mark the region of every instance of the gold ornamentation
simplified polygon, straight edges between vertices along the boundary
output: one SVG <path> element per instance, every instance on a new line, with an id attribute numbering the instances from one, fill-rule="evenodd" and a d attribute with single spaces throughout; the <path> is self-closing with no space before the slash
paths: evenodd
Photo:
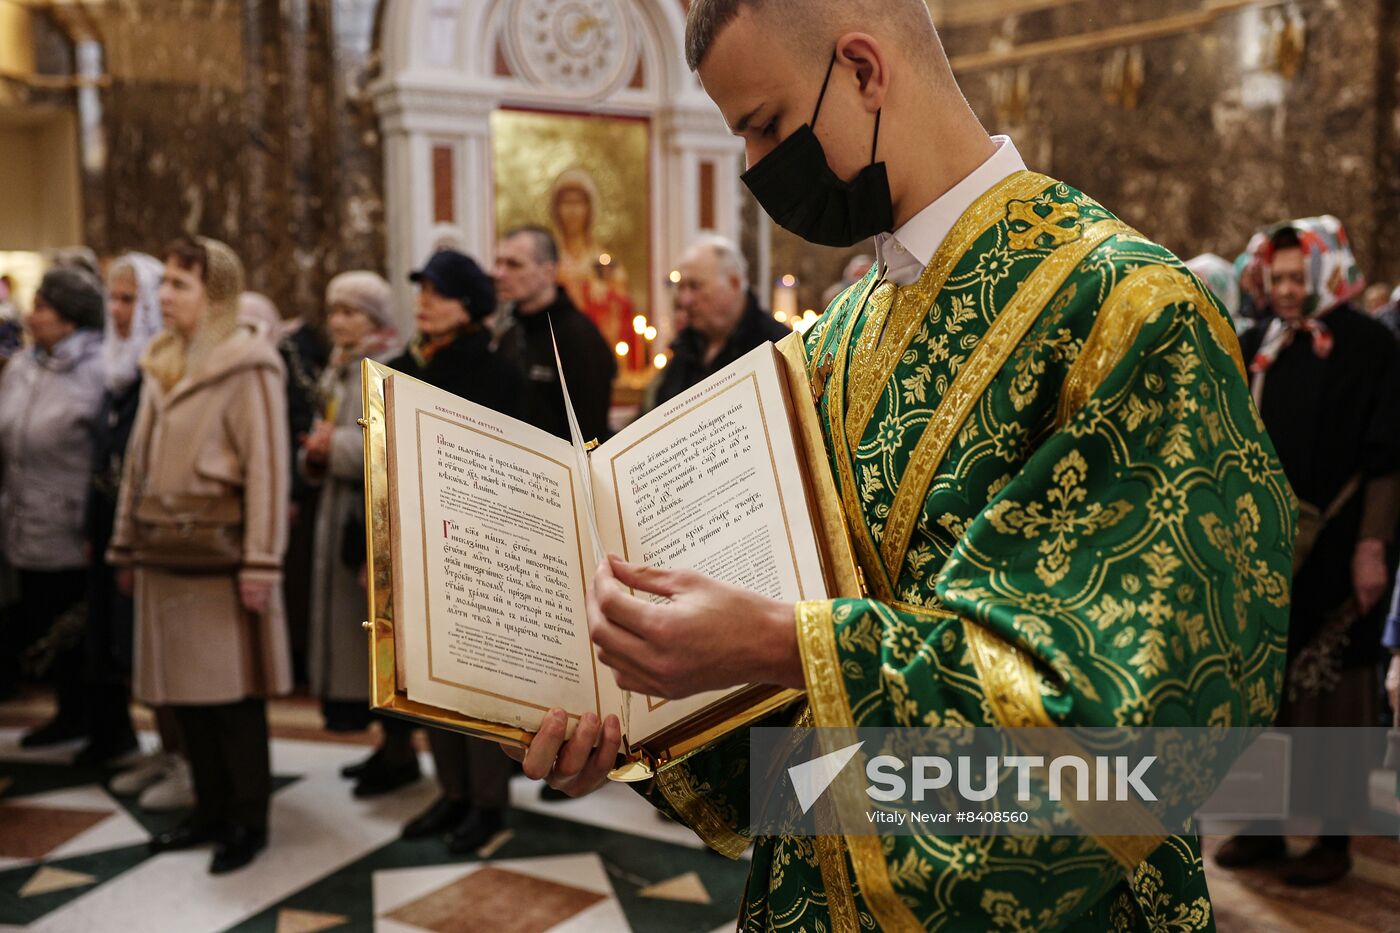
<path id="1" fill-rule="evenodd" d="M 1102 221 L 1091 226 L 1076 243 L 1052 253 L 1025 281 L 1014 297 L 1000 312 L 930 419 L 901 479 L 882 542 L 883 559 L 892 576 L 898 574 L 916 524 L 926 502 L 929 486 L 964 422 L 1041 313 L 1075 268 L 1107 238 L 1130 230 L 1118 221 Z"/>
<path id="2" fill-rule="evenodd" d="M 1041 539 L 1037 550 L 1043 555 L 1036 565 L 1036 574 L 1048 588 L 1061 581 L 1069 572 L 1072 552 L 1077 548 L 1079 538 L 1117 525 L 1132 509 L 1125 499 L 1108 504 L 1086 502 L 1088 495 L 1086 488 L 1088 465 L 1076 449 L 1060 460 L 1051 471 L 1055 487 L 1047 491 L 1048 506 L 1038 502 L 1026 506 L 1012 500 L 999 501 L 987 511 L 986 517 L 1001 534 L 1024 536 L 1028 540 Z"/>
<path id="3" fill-rule="evenodd" d="M 656 776 L 656 787 L 689 827 L 710 847 L 731 859 L 739 859 L 752 841 L 739 834 L 693 787 L 686 766 L 681 762 L 659 772 Z"/>
<path id="4" fill-rule="evenodd" d="M 1024 171 L 1009 176 L 984 194 L 958 221 L 915 284 L 899 290 L 884 335 L 869 334 L 872 340 L 880 336 L 878 346 L 871 344 L 866 355 L 858 356 L 853 364 L 846 437 L 853 446 L 859 443 L 880 400 L 890 384 L 896 369 L 959 261 L 988 230 L 1003 220 L 1007 201 L 1030 198 L 1053 187 L 1056 183 L 1046 176 Z M 970 309 L 963 306 L 960 311 L 966 315 Z"/>
<path id="5" fill-rule="evenodd" d="M 1233 608 L 1240 631 L 1246 629 L 1248 604 L 1257 596 L 1278 608 L 1288 607 L 1291 595 L 1290 582 L 1281 572 L 1271 570 L 1267 562 L 1258 557 L 1258 533 L 1262 525 L 1260 512 L 1252 494 L 1246 493 L 1236 498 L 1236 520 L 1228 527 L 1215 513 L 1204 515 L 1199 520 L 1206 537 L 1234 568 L 1236 578 Z"/>
<path id="6" fill-rule="evenodd" d="M 1080 207 L 1075 203 L 1050 202 L 1048 214 L 1042 215 L 1036 210 L 1037 202 L 1030 200 L 1016 200 L 1008 205 L 1006 215 L 1010 228 L 1009 243 L 1012 249 L 1020 251 L 1044 248 L 1057 248 L 1079 240 L 1082 233 L 1079 223 Z M 1073 222 L 1068 226 L 1062 225 L 1065 220 Z M 1048 238 L 1048 242 L 1041 243 L 1042 238 Z"/>
<path id="7" fill-rule="evenodd" d="M 1214 301 L 1203 294 L 1193 277 L 1167 265 L 1151 264 L 1138 269 L 1126 276 L 1113 290 L 1097 314 L 1092 329 L 1062 386 L 1056 425 L 1062 427 L 1083 407 L 1109 374 L 1117 367 L 1144 327 L 1165 309 L 1175 305 L 1193 306 L 1207 323 L 1218 346 L 1231 355 L 1243 379 L 1246 373 L 1237 337 Z"/>
<path id="8" fill-rule="evenodd" d="M 1023 730 L 1017 734 L 1027 749 L 1055 756 L 1067 754 L 1085 758 L 1090 757 L 1060 730 L 1043 705 L 1041 680 L 1028 654 L 996 636 L 978 623 L 963 619 L 963 635 L 985 696 L 994 715 L 1004 728 Z M 1139 864 L 1167 838 L 1159 821 L 1136 801 L 1124 801 L 1121 806 L 1115 805 L 1115 822 L 1119 825 L 1133 825 L 1141 834 L 1130 836 L 1094 836 L 1096 840 L 1124 867 L 1131 868 Z M 1063 803 L 1073 816 L 1076 808 L 1070 799 Z"/>
<path id="9" fill-rule="evenodd" d="M 813 718 L 818 727 L 855 729 L 855 723 L 835 642 L 835 620 L 832 602 L 807 602 L 798 604 L 796 612 L 798 640 Z M 894 891 L 881 842 L 878 837 L 863 835 L 847 835 L 845 839 L 858 884 L 868 906 L 881 930 L 900 931 L 916 931 L 924 929 L 908 906 Z"/>
<path id="10" fill-rule="evenodd" d="M 836 354 L 837 363 L 830 386 L 831 394 L 827 401 L 827 411 L 830 424 L 829 441 L 834 450 L 836 479 L 859 563 L 867 572 L 866 580 L 874 584 L 870 595 L 883 599 L 893 595 L 893 584 L 888 571 L 880 561 L 871 526 L 865 515 L 856 487 L 852 454 L 845 429 L 846 395 L 846 381 L 851 340 L 867 305 L 876 291 L 876 283 L 873 279 L 861 301 L 851 312 L 841 337 Z"/>

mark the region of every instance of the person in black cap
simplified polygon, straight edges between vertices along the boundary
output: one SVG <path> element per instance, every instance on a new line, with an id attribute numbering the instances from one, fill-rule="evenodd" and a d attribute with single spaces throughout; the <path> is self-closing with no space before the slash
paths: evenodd
<path id="1" fill-rule="evenodd" d="M 419 287 L 416 319 L 417 333 L 404 354 L 388 364 L 392 368 L 511 417 L 523 419 L 528 415 L 526 383 L 518 368 L 494 352 L 482 321 L 495 310 L 496 295 L 493 282 L 471 258 L 451 250 L 437 252 L 423 269 L 409 276 Z M 441 795 L 428 809 L 405 825 L 403 836 L 412 839 L 443 835 L 452 852 L 464 854 L 475 851 L 503 828 L 513 764 L 499 751 L 498 745 L 431 728 L 428 733 Z"/>
<path id="2" fill-rule="evenodd" d="M 495 310 L 496 294 L 492 280 L 472 258 L 449 249 L 435 253 L 424 267 L 409 276 L 419 287 L 415 319 L 417 332 L 404 354 L 388 365 L 463 398 L 513 417 L 523 417 L 524 378 L 516 367 L 490 349 L 490 337 L 482 322 Z"/>

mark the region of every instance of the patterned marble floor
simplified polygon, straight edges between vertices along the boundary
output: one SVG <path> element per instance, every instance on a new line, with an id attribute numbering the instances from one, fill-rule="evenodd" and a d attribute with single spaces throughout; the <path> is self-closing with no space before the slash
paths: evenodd
<path id="1" fill-rule="evenodd" d="M 172 825 L 179 815 L 151 815 L 105 788 L 110 772 L 76 770 L 64 765 L 73 748 L 28 753 L 15 747 L 20 724 L 38 719 L 44 707 L 0 707 L 0 929 L 70 932 L 135 931 L 198 933 L 209 931 L 435 933 L 475 930 L 508 933 L 731 930 L 747 867 L 706 851 L 685 828 L 663 822 L 625 787 L 612 787 L 590 799 L 559 804 L 540 803 L 535 784 L 516 778 L 507 830 L 473 858 L 454 859 L 435 841 L 408 843 L 397 839 L 401 824 L 433 799 L 430 780 L 380 801 L 354 801 L 337 770 L 366 753 L 363 744 L 338 741 L 319 731 L 314 705 L 295 700 L 278 703 L 273 710 L 275 792 L 270 850 L 245 871 L 215 880 L 206 873 L 208 851 L 148 856 L 143 845 L 149 833 Z M 1400 844 L 1392 839 L 1357 839 L 1355 872 L 1339 885 L 1312 891 L 1291 890 L 1266 872 L 1207 869 L 1221 933 L 1400 933 Z"/>
<path id="2" fill-rule="evenodd" d="M 654 930 L 703 932 L 731 928 L 747 868 L 709 852 L 684 828 L 663 822 L 625 787 L 610 788 L 595 799 L 548 805 L 539 801 L 537 786 L 517 777 L 507 829 L 474 858 L 453 859 L 436 840 L 412 843 L 397 839 L 402 823 L 432 801 L 433 787 L 427 779 L 398 794 L 370 802 L 353 800 L 337 769 L 365 753 L 360 745 L 275 739 L 272 765 L 277 779 L 269 849 L 248 869 L 217 880 L 207 875 L 208 850 L 149 856 L 143 846 L 149 832 L 171 825 L 179 816 L 144 814 L 132 798 L 116 797 L 105 786 L 106 772 L 80 771 L 62 764 L 73 748 L 45 753 L 17 749 L 17 729 L 0 729 L 0 930 L 71 931 L 257 931 L 304 933 L 325 930 L 374 930 L 378 933 L 444 933 L 488 929 L 505 933 Z"/>

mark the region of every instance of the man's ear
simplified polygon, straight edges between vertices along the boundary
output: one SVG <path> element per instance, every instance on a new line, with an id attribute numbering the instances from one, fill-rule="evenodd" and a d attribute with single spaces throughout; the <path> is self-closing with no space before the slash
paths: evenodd
<path id="1" fill-rule="evenodd" d="M 855 69 L 865 108 L 870 114 L 882 109 L 889 86 L 890 74 L 888 59 L 878 40 L 865 33 L 850 33 L 837 40 L 836 55 L 840 63 Z"/>

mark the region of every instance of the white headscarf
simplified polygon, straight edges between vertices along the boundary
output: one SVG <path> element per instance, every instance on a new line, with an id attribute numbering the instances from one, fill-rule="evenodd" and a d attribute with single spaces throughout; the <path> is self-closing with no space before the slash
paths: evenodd
<path id="1" fill-rule="evenodd" d="M 238 319 L 240 323 L 251 326 L 265 337 L 275 347 L 281 340 L 283 323 L 280 312 L 269 298 L 261 293 L 246 291 L 239 294 L 238 309 Z"/>
<path id="2" fill-rule="evenodd" d="M 105 325 L 102 353 L 105 383 L 109 391 L 120 394 L 138 379 L 140 358 L 147 345 L 163 328 L 163 323 L 158 294 L 163 274 L 163 265 L 152 256 L 142 253 L 128 253 L 115 260 L 108 270 L 108 280 L 127 272 L 135 279 L 137 295 L 128 336 L 124 339 L 117 333 L 111 314 L 105 315 Z"/>

